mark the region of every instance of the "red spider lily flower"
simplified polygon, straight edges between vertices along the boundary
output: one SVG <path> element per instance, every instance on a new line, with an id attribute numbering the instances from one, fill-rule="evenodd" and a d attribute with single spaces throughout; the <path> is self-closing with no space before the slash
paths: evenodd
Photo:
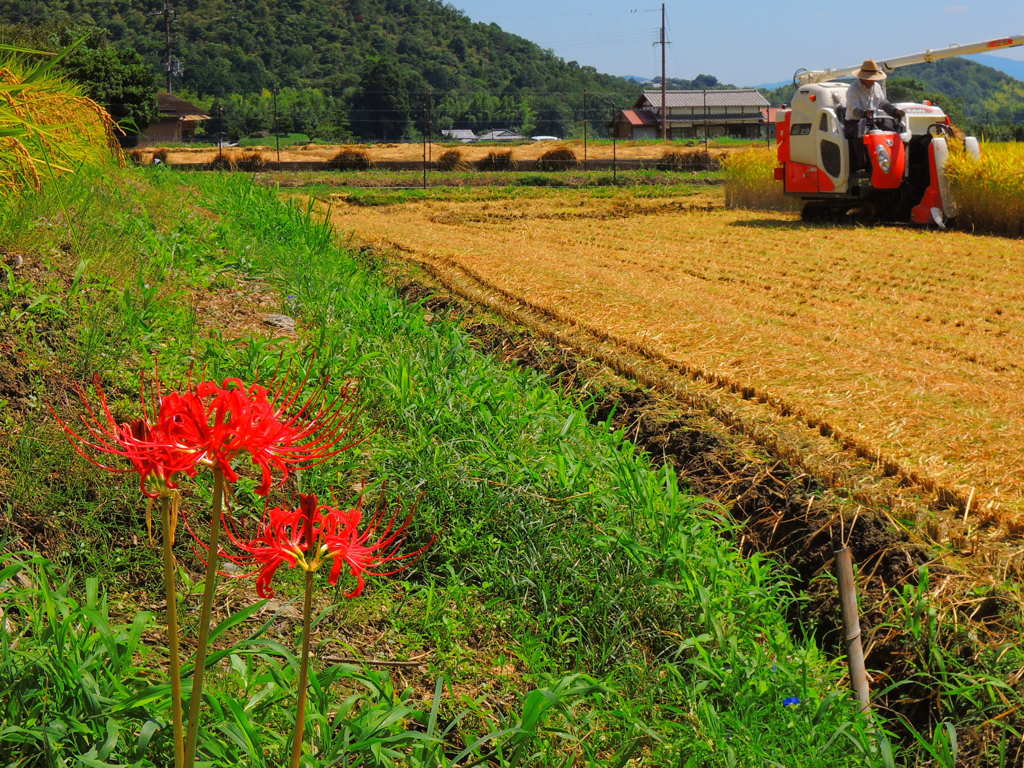
<path id="1" fill-rule="evenodd" d="M 300 495 L 299 509 L 271 508 L 259 528 L 257 537 L 248 541 L 241 540 L 230 526 L 226 527 L 229 538 L 245 555 L 227 557 L 238 564 L 249 561 L 258 564 L 256 587 L 259 596 L 265 598 L 274 597 L 271 580 L 282 563 L 291 568 L 298 566 L 308 572 L 316 572 L 327 560 L 333 560 L 328 582 L 334 586 L 345 566 L 357 582 L 356 587 L 344 596 L 349 599 L 360 595 L 365 587 L 365 575 L 384 576 L 393 574 L 405 569 L 433 543 L 434 536 L 423 546 L 413 552 L 399 553 L 405 541 L 404 534 L 412 518 L 411 513 L 398 525 L 398 513 L 388 517 L 384 507 L 379 508 L 363 530 L 358 530 L 363 516 L 361 503 L 352 509 L 339 509 L 318 504 L 316 495 Z"/>
<path id="2" fill-rule="evenodd" d="M 176 488 L 175 476 L 182 473 L 192 476 L 201 457 L 200 453 L 181 446 L 145 417 L 129 422 L 119 423 L 113 415 L 97 374 L 93 382 L 98 408 L 92 405 L 85 390 L 76 386 L 74 390 L 81 401 L 84 411 L 80 416 L 81 427 L 76 429 L 59 417 L 51 406 L 50 412 L 68 436 L 75 451 L 95 466 L 116 473 L 135 473 L 139 475 L 141 491 L 147 496 L 154 497 L 168 489 Z M 109 465 L 99 458 L 103 453 L 125 459 L 131 464 L 130 468 Z M 142 411 L 147 411 L 144 383 L 142 389 Z"/>
<path id="3" fill-rule="evenodd" d="M 267 519 L 260 529 L 260 535 L 247 545 L 243 546 L 261 566 L 257 576 L 256 591 L 262 597 L 272 597 L 274 593 L 270 585 L 272 578 L 280 565 L 286 563 L 291 569 L 301 562 L 304 569 L 308 569 L 309 563 L 306 559 L 306 554 L 313 542 L 317 515 L 317 497 L 313 495 L 300 495 L 300 505 L 298 509 L 273 508 L 268 512 Z"/>
<path id="4" fill-rule="evenodd" d="M 241 380 L 230 378 L 219 384 L 209 381 L 199 383 L 191 391 L 170 394 L 161 399 L 157 426 L 179 444 L 199 452 L 205 462 L 220 468 L 228 482 L 236 482 L 239 477 L 231 464 L 238 455 L 248 452 L 253 463 L 261 469 L 261 482 L 255 493 L 264 496 L 269 494 L 275 469 L 279 471 L 283 483 L 291 471 L 312 467 L 355 445 L 358 440 L 343 443 L 342 439 L 348 434 L 348 425 L 354 414 L 347 388 L 331 399 L 324 389 L 318 389 L 299 406 L 303 384 L 287 395 L 280 391 L 272 394 L 260 385 L 246 386 Z"/>
<path id="5" fill-rule="evenodd" d="M 405 533 L 414 516 L 411 511 L 400 521 L 401 509 L 389 515 L 386 506 L 378 506 L 363 529 L 359 528 L 362 518 L 362 498 L 356 507 L 348 510 L 331 509 L 322 517 L 321 530 L 328 557 L 334 559 L 328 581 L 332 585 L 336 585 L 343 568 L 347 567 L 349 574 L 358 580 L 355 587 L 351 592 L 345 594 L 346 599 L 361 595 L 365 585 L 364 575 L 383 576 L 392 575 L 405 569 L 434 543 L 434 537 L 416 551 L 400 553 L 406 542 Z"/>

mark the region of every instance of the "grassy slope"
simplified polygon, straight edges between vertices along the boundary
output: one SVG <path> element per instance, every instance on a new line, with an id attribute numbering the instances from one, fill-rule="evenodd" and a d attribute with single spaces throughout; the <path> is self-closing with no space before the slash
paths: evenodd
<path id="1" fill-rule="evenodd" d="M 215 374 L 261 379 L 286 358 L 308 354 L 298 344 L 236 339 L 232 328 L 201 331 L 193 308 L 195 293 L 226 292 L 251 276 L 274 281 L 288 311 L 304 319 L 304 339 L 326 373 L 359 379 L 366 422 L 379 427 L 360 448 L 302 478 L 307 490 L 345 489 L 357 478 L 368 480 L 373 495 L 386 477 L 388 498 L 422 498 L 416 532 L 439 531 L 441 539 L 406 583 L 376 585 L 371 596 L 322 623 L 321 642 L 338 637 L 355 656 L 431 654 L 427 678 L 444 677 L 453 685 L 440 714 L 470 713 L 447 737 L 451 755 L 508 713 L 514 726 L 518 695 L 538 684 L 563 697 L 575 681 L 558 682 L 566 673 L 585 671 L 602 682 L 606 694 L 578 692 L 559 728 L 522 753 L 507 733 L 497 765 L 614 764 L 614 755 L 636 753 L 636 765 L 883 765 L 839 686 L 840 668 L 825 661 L 810 642 L 792 639 L 783 618 L 792 600 L 783 570 L 761 557 L 745 559 L 720 535 L 729 524 L 677 489 L 673 475 L 654 470 L 621 435 L 588 426 L 581 410 L 535 376 L 501 367 L 475 351 L 455 326 L 430 320 L 392 295 L 370 264 L 334 247 L 331 233 L 243 178 L 202 178 L 132 172 L 56 187 L 2 213 L 0 243 L 37 267 L 9 272 L 3 299 L 5 350 L 32 382 L 5 407 L 2 507 L 15 546 L 37 545 L 69 568 L 69 599 L 83 594 L 82 579 L 95 573 L 115 596 L 115 623 L 157 587 L 154 552 L 145 548 L 133 483 L 99 475 L 69 451 L 40 404 L 62 398 L 63 382 L 100 371 L 111 390 L 130 392 L 139 370 L 150 370 L 154 353 L 168 377 L 195 363 Z M 290 656 L 268 640 L 242 640 L 246 652 L 218 680 L 226 732 L 206 747 L 217 765 L 262 764 L 264 747 L 277 755 L 287 737 L 288 666 L 269 674 Z M 336 685 L 310 705 L 322 715 L 361 683 L 366 690 L 344 719 L 371 744 L 390 734 L 414 765 L 440 765 L 438 753 L 402 745 L 429 728 L 429 694 L 391 695 L 387 675 L 372 672 L 369 684 L 353 668 L 336 665 L 327 673 Z M 52 646 L 52 627 L 36 627 L 10 658 L 12 642 L 2 646 L 3 727 L 34 717 L 48 723 L 55 702 L 30 695 L 43 678 L 16 656 Z M 109 759 L 148 761 L 147 749 L 167 749 L 162 731 L 146 749 L 138 743 L 148 717 L 160 718 L 162 703 L 145 701 L 125 715 Z M 153 678 L 115 645 L 119 664 L 93 660 L 99 686 L 116 701 Z M 84 718 L 95 734 L 58 739 L 66 756 L 104 742 L 104 722 Z M 324 764 L 346 748 L 337 732 L 316 727 Z M 64 603 L 71 623 L 103 625 L 102 615 Z M 263 722 L 260 750 L 240 736 L 249 717 Z M 0 757 L 18 755 L 15 739 L 0 727 Z M 227 705 L 228 694 L 252 706 L 240 715 Z M 385 712 L 396 718 L 375 730 L 366 723 Z M 294 628 L 279 618 L 272 628 L 287 637 Z M 76 642 L 104 646 L 79 628 Z M 368 644 L 366 626 L 375 628 L 378 646 Z M 802 698 L 799 707 L 781 706 L 790 695 Z M 36 592 L 15 591 L 30 607 Z M 252 703 L 264 684 L 271 694 Z M 253 500 L 242 484 L 238 500 Z M 115 407 L 129 411 L 130 396 Z"/>

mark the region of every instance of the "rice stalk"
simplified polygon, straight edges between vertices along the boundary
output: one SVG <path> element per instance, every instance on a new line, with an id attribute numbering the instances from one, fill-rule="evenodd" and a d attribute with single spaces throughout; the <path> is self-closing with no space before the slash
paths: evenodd
<path id="1" fill-rule="evenodd" d="M 1024 143 L 997 143 L 984 145 L 981 160 L 975 160 L 962 151 L 951 152 L 947 162 L 946 171 L 957 206 L 959 225 L 972 230 L 1017 236 L 1024 235 Z"/>
<path id="2" fill-rule="evenodd" d="M 45 61 L 33 61 L 18 53 L 8 53 L 0 61 L 0 192 L 16 193 L 23 189 L 37 189 L 46 177 L 71 172 L 83 165 L 107 162 L 113 157 L 121 164 L 124 159 L 116 140 L 117 127 L 110 115 L 100 106 L 84 95 L 80 87 L 53 73 L 53 65 L 61 56 Z"/>
<path id="3" fill-rule="evenodd" d="M 783 192 L 783 184 L 774 180 L 774 169 L 778 164 L 773 150 L 763 147 L 730 154 L 723 159 L 726 179 L 725 190 L 726 207 L 759 210 L 775 210 L 779 211 L 798 210 L 800 206 L 800 200 L 786 197 Z"/>

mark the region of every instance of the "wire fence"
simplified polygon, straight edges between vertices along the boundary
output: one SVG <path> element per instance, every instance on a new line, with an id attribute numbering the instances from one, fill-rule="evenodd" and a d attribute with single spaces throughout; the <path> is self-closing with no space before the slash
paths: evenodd
<path id="1" fill-rule="evenodd" d="M 206 118 L 164 119 L 141 135 L 140 147 L 216 147 L 216 158 L 172 150 L 158 159 L 180 167 L 235 167 L 241 170 L 367 170 L 420 171 L 425 185 L 427 174 L 443 171 L 606 171 L 617 181 L 620 173 L 632 171 L 704 171 L 718 168 L 723 148 L 760 143 L 771 145 L 774 133 L 768 110 L 753 106 L 730 113 L 720 108 L 670 113 L 667 144 L 659 139 L 661 127 L 657 115 L 632 107 L 619 96 L 582 92 L 575 94 L 548 93 L 528 100 L 463 94 L 459 104 L 427 94 L 416 103 L 369 108 L 366 104 L 341 104 L 319 91 L 308 89 L 231 96 L 195 110 Z M 241 150 L 259 154 L 259 158 L 241 156 Z M 157 157 L 138 154 L 141 163 Z"/>
<path id="2" fill-rule="evenodd" d="M 222 135 L 229 142 L 253 136 L 301 136 L 324 143 L 391 142 L 467 137 L 475 141 L 493 138 L 546 136 L 560 138 L 657 138 L 661 131 L 658 115 L 637 106 L 637 95 L 586 92 L 540 92 L 493 94 L 488 92 L 450 93 L 440 97 L 431 92 L 396 94 L 385 91 L 362 92 L 357 100 L 334 97 L 318 89 L 286 89 L 250 94 L 233 94 L 195 108 L 209 116 L 195 133 L 196 138 L 208 140 Z M 771 132 L 767 103 L 755 96 L 745 107 L 707 106 L 708 94 L 714 99 L 715 91 L 702 91 L 705 105 L 670 110 L 668 126 L 671 140 L 699 140 L 703 135 L 757 138 Z"/>

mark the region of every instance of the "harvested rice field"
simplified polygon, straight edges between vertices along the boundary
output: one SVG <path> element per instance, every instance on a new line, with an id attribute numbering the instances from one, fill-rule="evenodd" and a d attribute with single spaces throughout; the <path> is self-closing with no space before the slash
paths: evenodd
<path id="1" fill-rule="evenodd" d="M 646 199 L 619 189 L 601 197 L 585 190 L 510 191 L 502 200 L 491 191 L 451 198 L 410 197 L 407 201 L 372 206 L 344 195 L 330 196 L 333 223 L 359 240 L 421 264 L 438 275 L 459 275 L 495 306 L 524 307 L 566 329 L 614 345 L 623 355 L 666 363 L 710 397 L 733 397 L 738 424 L 763 432 L 767 423 L 807 433 L 794 442 L 816 443 L 819 459 L 805 464 L 831 484 L 844 482 L 842 455 L 870 464 L 897 486 L 912 487 L 965 521 L 1002 521 L 1001 531 L 1020 534 L 1024 499 L 1024 252 L 1021 240 L 890 226 L 869 228 L 803 224 L 793 214 L 724 210 L 720 192 L 704 190 Z"/>
<path id="2" fill-rule="evenodd" d="M 582 140 L 546 141 L 506 145 L 484 144 L 430 144 L 426 147 L 416 142 L 352 145 L 309 144 L 282 148 L 279 155 L 282 162 L 299 163 L 307 162 L 328 163 L 341 152 L 348 151 L 363 156 L 369 164 L 394 162 L 421 163 L 425 152 L 432 163 L 438 163 L 446 152 L 455 152 L 459 163 L 478 164 L 492 154 L 503 155 L 508 154 L 513 162 L 533 162 L 539 160 L 547 153 L 560 150 L 567 151 L 579 162 L 585 160 L 633 160 L 656 161 L 671 153 L 694 155 L 703 153 L 704 146 L 695 142 L 621 141 L 614 144 L 609 141 L 591 142 L 585 147 Z M 140 163 L 149 164 L 158 152 L 164 161 L 173 165 L 184 164 L 211 163 L 220 153 L 217 148 L 208 146 L 162 148 L 153 146 L 134 151 Z M 258 154 L 267 162 L 274 162 L 279 156 L 272 143 L 266 146 L 224 149 L 222 153 L 238 155 Z M 709 148 L 710 155 L 716 160 L 743 149 L 745 145 L 716 146 L 713 141 Z"/>

